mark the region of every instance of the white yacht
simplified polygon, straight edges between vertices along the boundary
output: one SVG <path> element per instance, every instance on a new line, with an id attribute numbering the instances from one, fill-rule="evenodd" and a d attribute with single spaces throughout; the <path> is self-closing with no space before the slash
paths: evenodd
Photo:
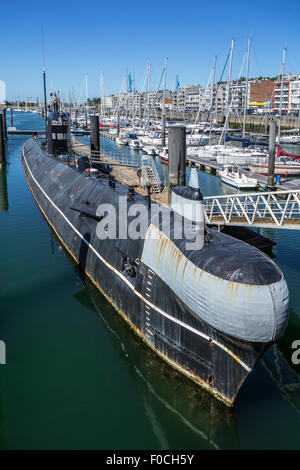
<path id="1" fill-rule="evenodd" d="M 158 154 L 158 149 L 156 147 L 152 146 L 146 146 L 142 147 L 142 150 L 146 153 L 151 156 L 154 156 Z"/>
<path id="2" fill-rule="evenodd" d="M 129 147 L 133 149 L 138 150 L 141 148 L 141 144 L 140 144 L 139 140 L 132 139 L 134 140 L 130 140 L 129 143 Z"/>
<path id="3" fill-rule="evenodd" d="M 161 145 L 162 139 L 161 132 L 160 132 L 156 130 L 144 135 L 140 136 L 140 141 L 141 139 L 142 144 L 147 145 Z"/>
<path id="4" fill-rule="evenodd" d="M 249 177 L 241 172 L 241 170 L 235 165 L 225 165 L 220 172 L 221 180 L 225 183 L 239 189 L 251 189 L 256 188 L 258 183 L 257 179 Z"/>
<path id="5" fill-rule="evenodd" d="M 168 147 L 163 147 L 163 148 L 159 153 L 160 158 L 162 163 L 167 164 L 168 164 Z"/>
<path id="6" fill-rule="evenodd" d="M 117 137 L 116 140 L 116 144 L 119 145 L 126 145 L 128 144 L 128 140 L 124 137 Z"/>
<path id="7" fill-rule="evenodd" d="M 247 164 L 251 162 L 256 162 L 267 157 L 268 155 L 267 151 L 258 149 L 245 148 L 241 148 L 232 146 L 220 145 L 208 145 L 198 148 L 198 158 L 214 158 L 218 163 L 225 164 Z"/>
<path id="8" fill-rule="evenodd" d="M 283 136 L 281 135 L 279 139 L 276 136 L 276 142 L 279 143 L 287 143 L 296 144 L 300 144 L 300 136 L 298 135 L 289 135 Z"/>
<path id="9" fill-rule="evenodd" d="M 188 133 L 186 136 L 186 145 L 189 146 L 199 146 L 201 142 L 201 144 L 207 143 L 208 141 L 209 140 L 207 136 L 202 135 L 202 134 L 195 133 L 190 135 Z"/>
<path id="10" fill-rule="evenodd" d="M 274 170 L 274 175 L 291 176 L 300 176 L 300 162 L 293 160 L 289 159 L 279 158 L 275 161 Z M 249 169 L 254 172 L 260 174 L 264 175 L 268 175 L 268 158 L 264 162 L 260 161 L 256 163 L 252 163 L 248 165 Z"/>

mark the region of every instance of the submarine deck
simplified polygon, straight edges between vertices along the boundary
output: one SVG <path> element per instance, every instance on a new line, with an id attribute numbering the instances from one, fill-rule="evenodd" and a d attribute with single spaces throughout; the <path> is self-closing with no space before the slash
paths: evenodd
<path id="1" fill-rule="evenodd" d="M 112 176 L 121 184 L 125 186 L 135 186 L 135 191 L 143 196 L 147 196 L 147 191 L 142 183 L 141 185 L 140 177 L 137 174 L 136 168 L 140 167 L 139 163 L 135 166 L 125 165 L 119 162 L 115 159 L 100 152 L 99 163 L 106 163 L 112 165 Z M 92 153 L 90 147 L 74 139 L 72 143 L 72 149 L 75 154 L 79 155 L 84 153 L 90 158 L 92 157 Z M 166 187 L 162 192 L 158 193 L 154 191 L 151 191 L 150 196 L 152 200 L 161 205 L 168 206 L 168 191 Z"/>

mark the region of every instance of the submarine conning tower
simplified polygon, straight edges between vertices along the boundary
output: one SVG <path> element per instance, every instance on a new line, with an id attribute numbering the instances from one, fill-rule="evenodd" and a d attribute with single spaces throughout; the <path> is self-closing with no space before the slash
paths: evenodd
<path id="1" fill-rule="evenodd" d="M 192 165 L 190 173 L 189 184 L 188 186 L 176 186 L 172 188 L 171 199 L 171 209 L 184 218 L 192 222 L 195 233 L 197 232 L 198 247 L 202 249 L 204 242 L 204 227 L 205 229 L 204 217 L 203 196 L 200 190 L 199 175 L 196 167 Z"/>
<path id="2" fill-rule="evenodd" d="M 51 103 L 49 107 L 50 111 L 48 112 L 47 121 L 47 141 L 48 153 L 51 155 L 59 155 L 70 154 L 71 147 L 70 136 L 70 126 L 69 117 L 67 113 L 59 111 L 59 101 L 56 95 L 53 91 L 51 94 Z"/>

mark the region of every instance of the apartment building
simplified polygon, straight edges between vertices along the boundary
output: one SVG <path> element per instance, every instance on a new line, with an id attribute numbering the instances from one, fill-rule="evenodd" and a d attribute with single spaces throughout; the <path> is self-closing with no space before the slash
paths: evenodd
<path id="1" fill-rule="evenodd" d="M 275 85 L 273 103 L 273 112 L 279 113 L 281 108 L 282 113 L 293 112 L 299 112 L 300 108 L 300 75 L 290 75 L 285 76 L 283 82 L 279 81 L 276 82 Z"/>
<path id="2" fill-rule="evenodd" d="M 299 80 L 294 80 L 290 82 L 289 101 L 289 111 L 291 112 L 295 112 L 300 111 L 300 80 L 298 79 Z"/>

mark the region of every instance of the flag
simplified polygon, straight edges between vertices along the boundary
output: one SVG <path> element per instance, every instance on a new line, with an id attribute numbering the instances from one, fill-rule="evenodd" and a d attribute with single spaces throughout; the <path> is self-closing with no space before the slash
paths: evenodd
<path id="1" fill-rule="evenodd" d="M 180 86 L 178 78 L 178 73 L 176 76 L 176 90 L 178 90 Z"/>

